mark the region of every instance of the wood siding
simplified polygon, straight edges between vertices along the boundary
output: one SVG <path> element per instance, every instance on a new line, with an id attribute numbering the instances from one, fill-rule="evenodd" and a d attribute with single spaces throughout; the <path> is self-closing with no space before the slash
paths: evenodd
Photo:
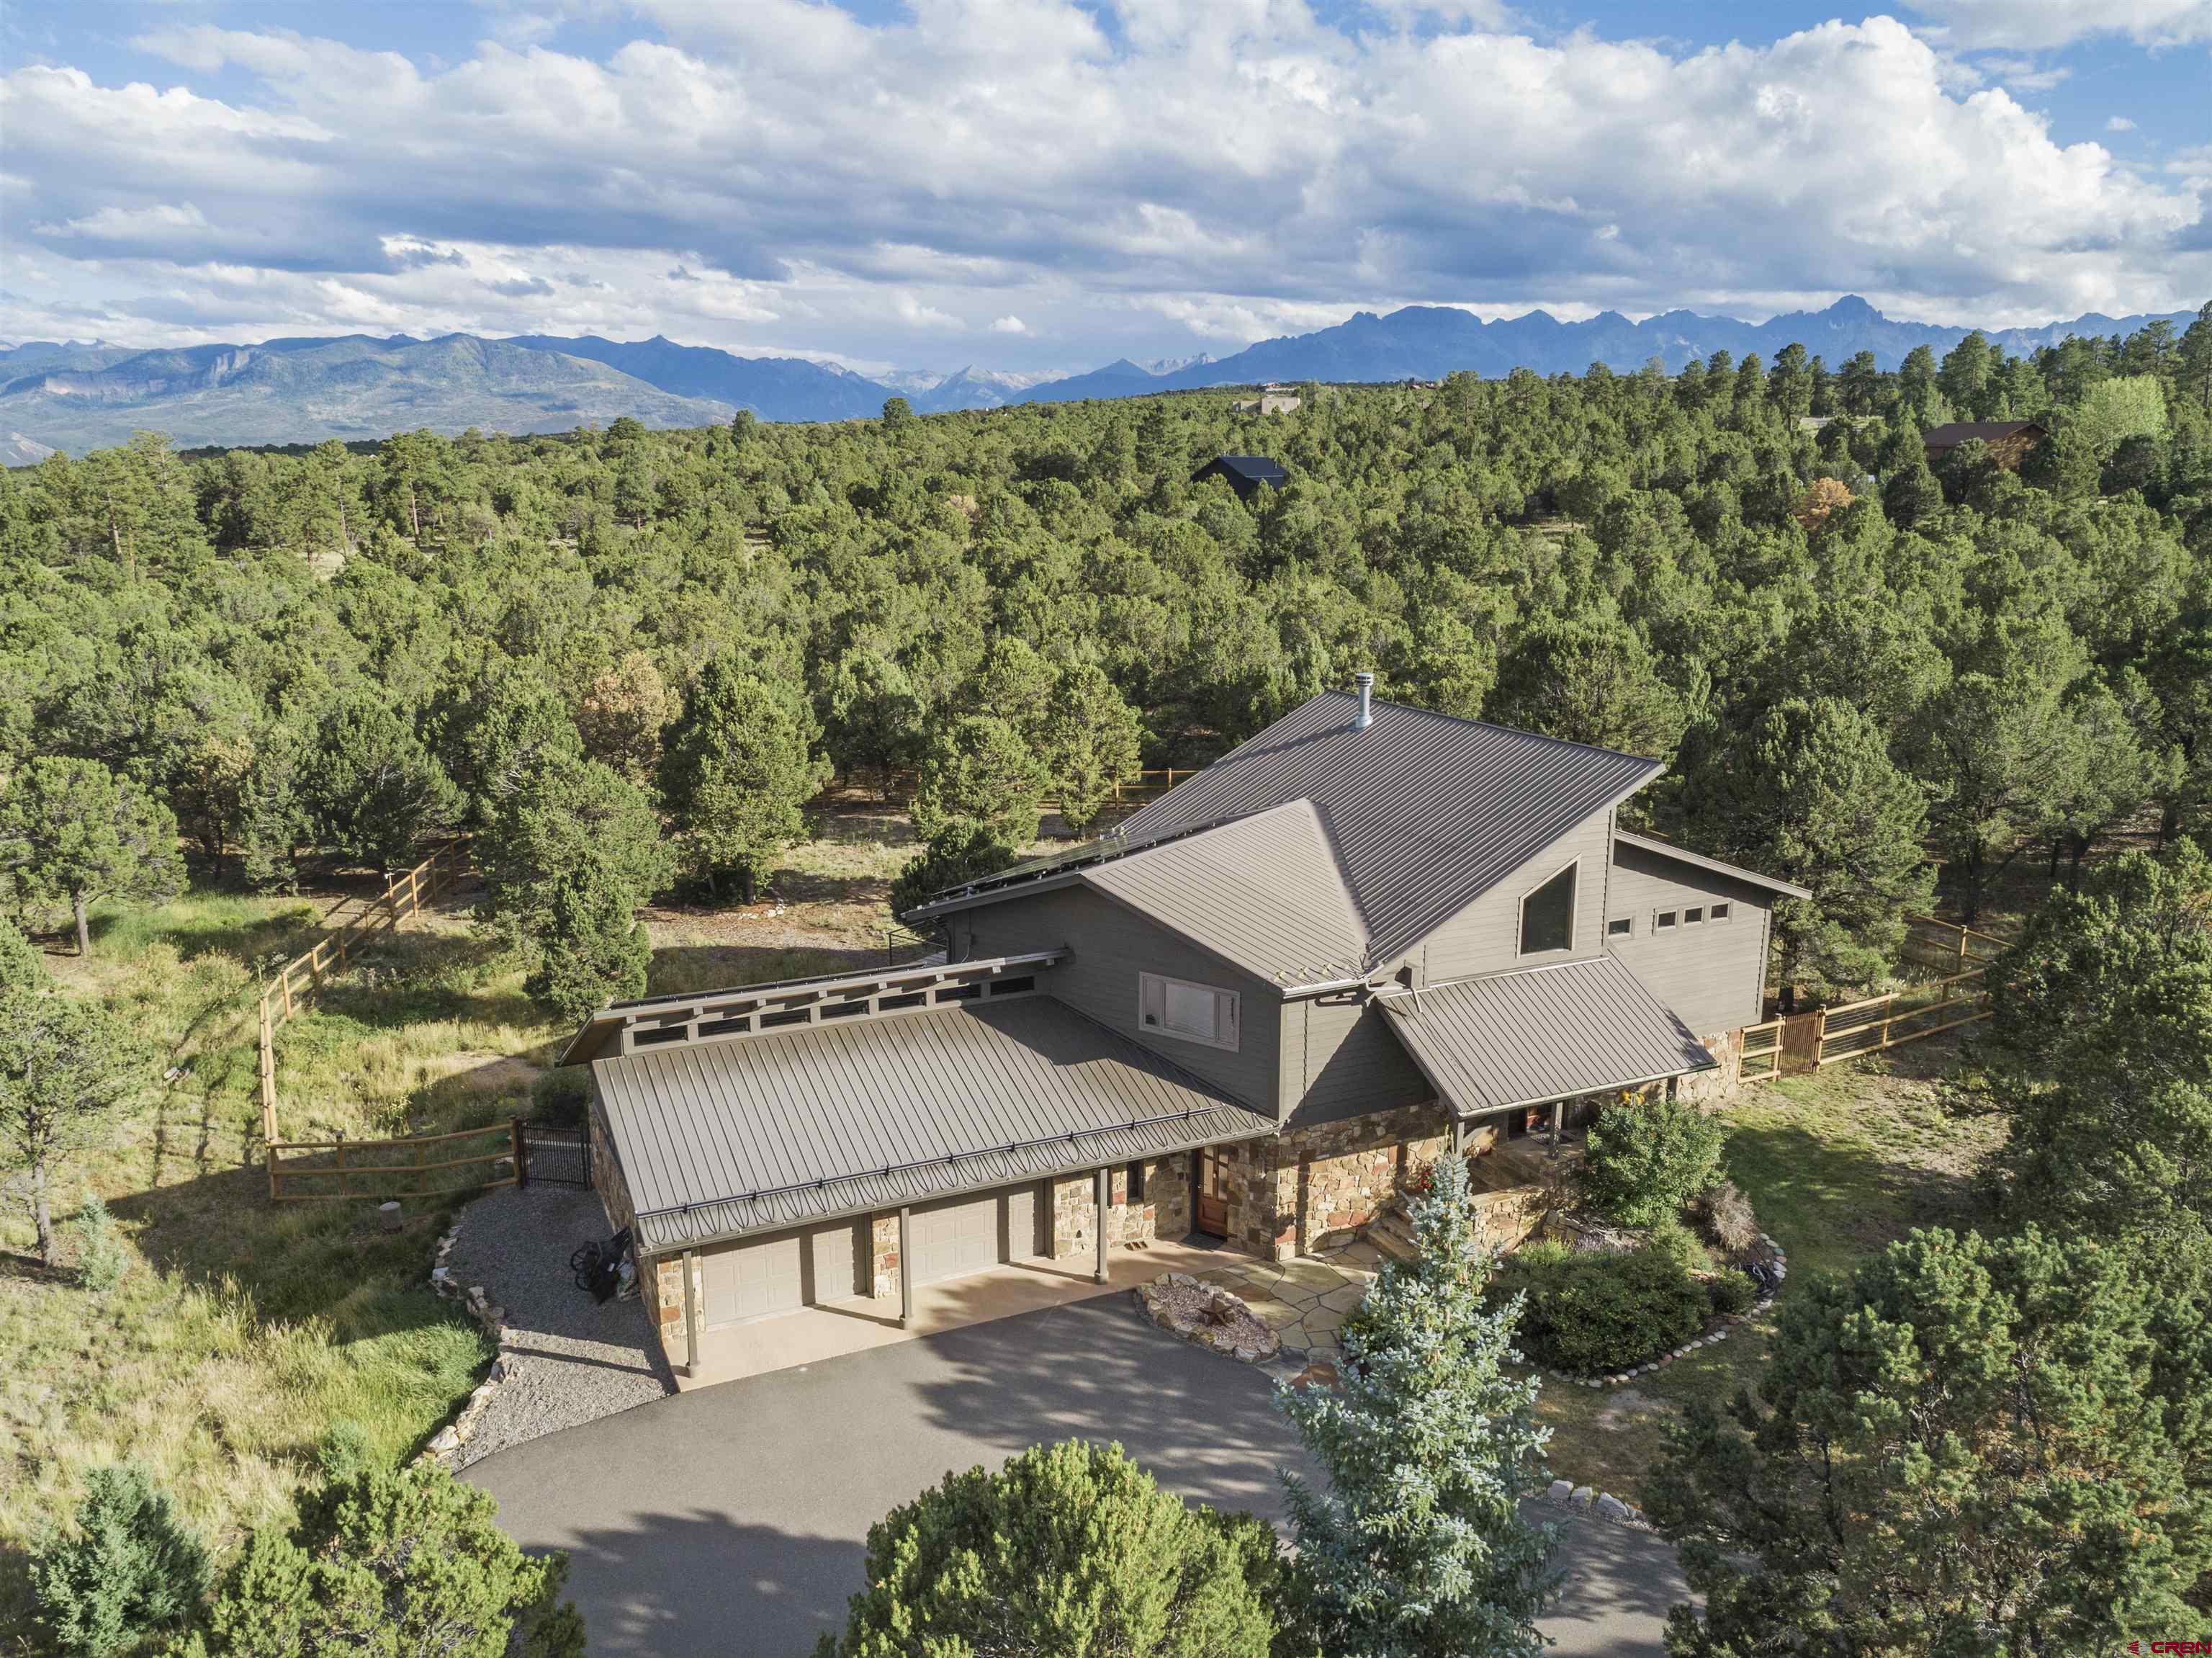
<path id="1" fill-rule="evenodd" d="M 1387 1025 L 1388 1015 L 1370 999 L 1357 993 L 1341 993 L 1290 1002 L 1282 1008 L 1282 1117 L 1289 1127 L 1304 1128 L 1427 1102 L 1436 1093 Z"/>
<path id="2" fill-rule="evenodd" d="M 1601 949 L 1612 831 L 1610 811 L 1597 813 L 1531 859 L 1428 935 L 1402 960 L 1413 968 L 1415 985 L 1445 983 L 1477 974 L 1596 955 Z M 1518 952 L 1521 899 L 1571 862 L 1579 858 L 1572 949 L 1524 957 Z"/>
<path id="3" fill-rule="evenodd" d="M 1608 941 L 1613 953 L 1696 1033 L 1711 1034 L 1755 1023 L 1763 1016 L 1769 891 L 1633 847 L 1615 845 L 1607 919 L 1632 918 L 1633 934 Z M 1686 906 L 1710 906 L 1716 899 L 1733 905 L 1729 921 L 1684 926 L 1678 917 Z M 1679 919 L 1672 932 L 1654 933 L 1651 917 L 1658 910 L 1674 910 Z"/>
<path id="4" fill-rule="evenodd" d="M 1060 1000 L 1219 1087 L 1257 1112 L 1279 1116 L 1279 1059 L 1282 1005 L 1279 991 L 1200 949 L 1113 900 L 1080 887 L 1067 887 L 976 907 L 946 917 L 955 959 L 1020 953 L 1032 948 L 1068 947 L 1069 959 L 1041 976 L 1041 986 Z M 1240 1042 L 1235 1053 L 1164 1035 L 1139 1023 L 1139 975 L 1146 971 L 1237 991 L 1240 997 Z"/>

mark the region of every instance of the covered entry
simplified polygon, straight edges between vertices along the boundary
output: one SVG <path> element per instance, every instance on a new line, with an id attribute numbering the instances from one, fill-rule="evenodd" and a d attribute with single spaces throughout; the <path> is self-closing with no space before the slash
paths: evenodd
<path id="1" fill-rule="evenodd" d="M 709 1329 L 817 1305 L 850 1300 L 869 1292 L 862 1276 L 870 1259 L 866 1218 L 859 1217 L 750 1240 L 703 1254 L 701 1265 L 703 1325 Z"/>

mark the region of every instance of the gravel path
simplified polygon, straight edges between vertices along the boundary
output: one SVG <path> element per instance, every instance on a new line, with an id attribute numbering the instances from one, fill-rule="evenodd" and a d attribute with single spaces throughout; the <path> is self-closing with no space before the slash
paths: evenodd
<path id="1" fill-rule="evenodd" d="M 598 1197 L 591 1190 L 537 1186 L 495 1191 L 466 1207 L 449 1265 L 460 1285 L 483 1285 L 489 1300 L 505 1308 L 509 1337 L 502 1358 L 504 1377 L 458 1458 L 463 1466 L 501 1449 L 674 1393 L 674 1383 L 639 1301 L 615 1298 L 601 1305 L 574 1284 L 567 1263 L 572 1250 L 588 1239 L 604 1240 L 609 1231 Z"/>

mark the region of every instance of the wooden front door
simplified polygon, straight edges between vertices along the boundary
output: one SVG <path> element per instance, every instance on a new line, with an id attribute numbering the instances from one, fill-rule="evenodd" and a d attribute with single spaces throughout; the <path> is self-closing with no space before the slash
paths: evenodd
<path id="1" fill-rule="evenodd" d="M 1225 1239 L 1228 1229 L 1229 1173 L 1225 1153 L 1223 1148 L 1207 1147 L 1198 1151 L 1194 1230 Z"/>

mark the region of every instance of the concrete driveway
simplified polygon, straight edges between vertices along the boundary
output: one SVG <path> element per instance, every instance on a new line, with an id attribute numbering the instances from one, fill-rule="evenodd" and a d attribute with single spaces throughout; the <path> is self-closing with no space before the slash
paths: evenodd
<path id="1" fill-rule="evenodd" d="M 1116 1441 L 1182 1496 L 1280 1518 L 1278 1467 L 1304 1466 L 1297 1438 L 1271 1405 L 1267 1376 L 1168 1337 L 1119 1295 L 1012 1318 L 666 1399 L 498 1453 L 466 1474 L 500 1499 L 502 1522 L 527 1547 L 569 1551 L 572 1594 L 586 1618 L 593 1655 L 751 1655 L 803 1658 L 818 1633 L 842 1626 L 847 1597 L 859 1587 L 868 1526 L 951 1469 L 997 1462 L 1031 1443 L 1073 1437 Z M 1566 1521 L 1567 1598 L 1545 1624 L 1560 1654 L 1659 1655 L 1666 1606 L 1686 1594 L 1670 1550 L 1655 1537 L 1591 1517 Z"/>

